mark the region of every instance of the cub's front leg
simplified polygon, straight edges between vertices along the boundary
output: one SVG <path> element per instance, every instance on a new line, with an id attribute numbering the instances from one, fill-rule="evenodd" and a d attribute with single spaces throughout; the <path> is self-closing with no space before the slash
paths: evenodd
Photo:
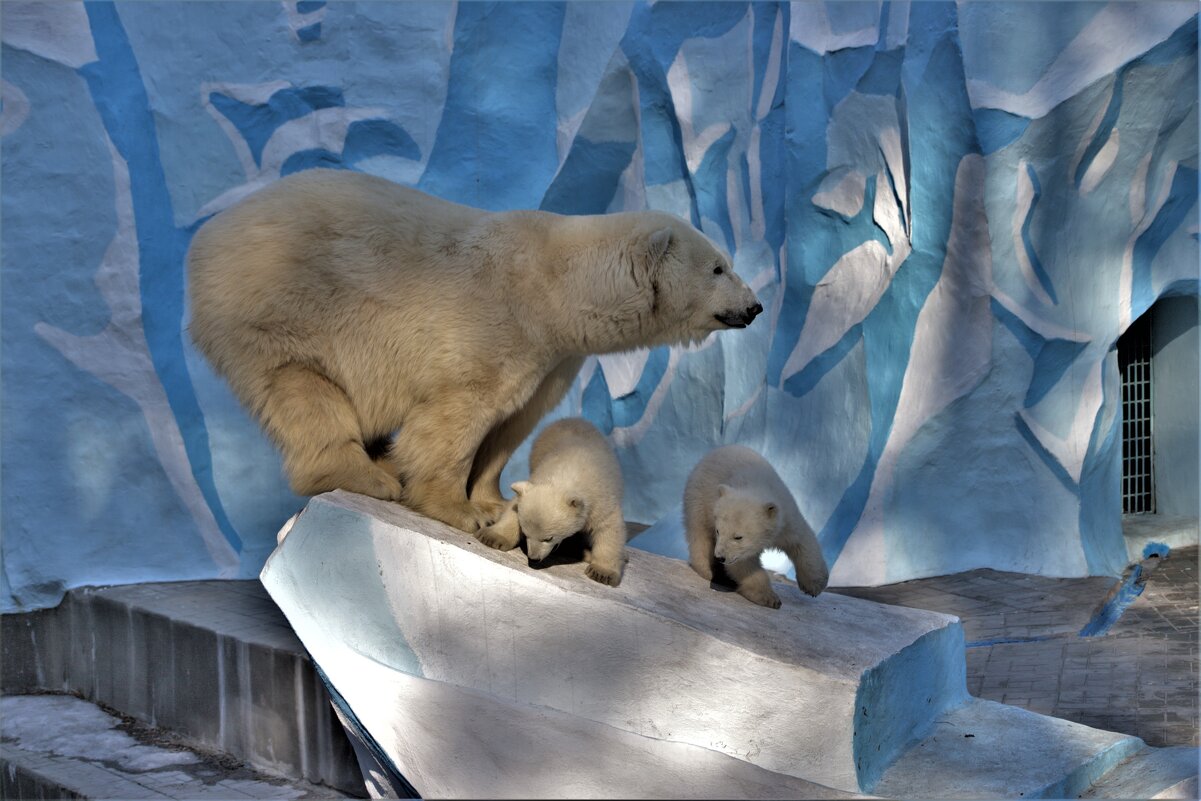
<path id="1" fill-rule="evenodd" d="M 626 526 L 620 512 L 608 515 L 604 522 L 594 528 L 592 532 L 590 552 L 587 556 L 589 563 L 585 570 L 587 576 L 597 582 L 615 587 L 620 584 L 626 562 L 625 547 L 627 536 Z"/>
<path id="2" fill-rule="evenodd" d="M 772 588 L 770 576 L 761 565 L 759 555 L 754 557 L 725 565 L 726 574 L 737 584 L 737 592 L 745 598 L 758 605 L 776 609 L 781 606 L 781 600 Z"/>

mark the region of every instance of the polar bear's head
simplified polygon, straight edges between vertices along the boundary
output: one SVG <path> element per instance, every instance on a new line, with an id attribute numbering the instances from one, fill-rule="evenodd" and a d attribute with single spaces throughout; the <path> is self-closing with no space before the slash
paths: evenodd
<path id="1" fill-rule="evenodd" d="M 583 529 L 588 518 L 588 504 L 584 498 L 564 491 L 550 484 L 537 484 L 527 481 L 512 483 L 511 488 L 517 495 L 517 513 L 521 530 L 527 540 L 527 555 L 531 561 L 539 561 L 546 558 L 562 541 Z"/>
<path id="2" fill-rule="evenodd" d="M 550 266 L 535 274 L 539 281 L 566 280 L 562 297 L 547 289 L 548 284 L 530 283 L 523 291 L 539 293 L 543 301 L 542 315 L 553 321 L 554 331 L 581 353 L 601 353 L 699 341 L 715 331 L 746 327 L 763 309 L 753 290 L 733 271 L 730 258 L 705 236 L 687 222 L 664 212 L 647 211 L 559 218 L 553 243 L 547 246 Z M 573 266 L 562 268 L 561 261 Z"/>
<path id="3" fill-rule="evenodd" d="M 734 271 L 729 257 L 704 235 L 689 224 L 668 214 L 650 212 L 645 214 L 644 238 L 635 249 L 638 275 L 651 294 L 651 315 L 665 342 L 699 341 L 713 331 L 747 327 L 763 308 L 754 292 Z"/>
<path id="4" fill-rule="evenodd" d="M 729 564 L 755 557 L 774 543 L 781 526 L 781 514 L 777 504 L 753 493 L 722 484 L 717 487 L 718 496 L 714 506 L 714 520 L 716 535 L 714 555 L 720 563 Z"/>

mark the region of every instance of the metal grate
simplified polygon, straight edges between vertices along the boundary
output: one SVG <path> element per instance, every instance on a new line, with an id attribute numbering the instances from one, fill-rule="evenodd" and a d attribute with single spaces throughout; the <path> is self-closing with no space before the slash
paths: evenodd
<path id="1" fill-rule="evenodd" d="M 1154 461 L 1152 400 L 1152 370 L 1151 314 L 1147 313 L 1134 322 L 1118 340 L 1118 357 L 1122 378 L 1123 463 L 1122 484 L 1123 514 L 1155 513 Z"/>

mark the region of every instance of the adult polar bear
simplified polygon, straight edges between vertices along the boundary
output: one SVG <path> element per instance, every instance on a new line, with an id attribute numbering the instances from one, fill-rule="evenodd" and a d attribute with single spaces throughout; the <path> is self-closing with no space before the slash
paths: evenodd
<path id="1" fill-rule="evenodd" d="M 211 219 L 196 233 L 187 256 L 192 338 L 280 448 L 292 489 L 303 496 L 339 488 L 395 501 L 468 532 L 495 521 L 504 507 L 498 478 L 510 455 L 569 388 L 585 356 L 701 339 L 714 330 L 745 327 L 762 309 L 754 294 L 732 271 L 729 260 L 694 228 L 672 216 L 654 212 L 572 217 L 533 211 L 494 213 L 454 204 L 367 174 L 313 169 L 278 181 Z M 374 461 L 368 449 L 396 432 L 384 456 Z"/>

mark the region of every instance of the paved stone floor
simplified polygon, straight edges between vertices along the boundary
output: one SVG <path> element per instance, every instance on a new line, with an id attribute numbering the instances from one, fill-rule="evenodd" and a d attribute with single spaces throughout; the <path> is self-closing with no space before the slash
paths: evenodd
<path id="1" fill-rule="evenodd" d="M 1200 745 L 1198 733 L 1198 547 L 1175 550 L 1151 574 L 1143 592 L 1104 636 L 1084 638 L 1077 633 L 1093 616 L 1117 580 L 1110 578 L 1056 579 L 986 570 L 979 570 L 873 588 L 839 588 L 832 591 L 889 603 L 955 614 L 962 619 L 967 641 L 968 690 L 974 695 L 1100 728 L 1140 736 L 1151 746 Z"/>

